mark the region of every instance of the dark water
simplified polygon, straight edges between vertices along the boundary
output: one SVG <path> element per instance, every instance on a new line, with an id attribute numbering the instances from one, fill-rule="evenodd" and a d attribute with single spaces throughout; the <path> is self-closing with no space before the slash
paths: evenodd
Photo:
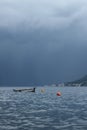
<path id="1" fill-rule="evenodd" d="M 36 93 L 22 92 L 21 93 L 13 92 L 12 88 L 0 88 L 0 130 L 87 130 L 87 88 L 85 87 L 73 87 L 58 88 L 56 87 L 47 87 L 46 86 L 45 91 L 43 94 L 41 91 L 42 88 L 37 87 L 36 89 Z M 62 96 L 58 97 L 56 94 L 58 90 L 62 93 Z"/>

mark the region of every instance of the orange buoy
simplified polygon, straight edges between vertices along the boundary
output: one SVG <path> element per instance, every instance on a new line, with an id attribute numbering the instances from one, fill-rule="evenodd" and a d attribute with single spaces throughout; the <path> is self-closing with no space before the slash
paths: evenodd
<path id="1" fill-rule="evenodd" d="M 57 92 L 57 96 L 61 96 L 61 92 Z"/>

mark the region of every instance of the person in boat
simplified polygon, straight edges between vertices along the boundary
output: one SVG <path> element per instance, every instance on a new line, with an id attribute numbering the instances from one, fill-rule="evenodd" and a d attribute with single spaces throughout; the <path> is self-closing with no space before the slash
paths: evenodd
<path id="1" fill-rule="evenodd" d="M 32 92 L 35 92 L 35 88 L 33 88 Z"/>

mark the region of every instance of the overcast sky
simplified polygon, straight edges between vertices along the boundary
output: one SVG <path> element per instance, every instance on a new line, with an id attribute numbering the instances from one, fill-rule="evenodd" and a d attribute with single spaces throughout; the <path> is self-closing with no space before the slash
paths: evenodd
<path id="1" fill-rule="evenodd" d="M 41 85 L 59 83 L 67 81 L 71 81 L 82 77 L 87 74 L 87 1 L 85 0 L 29 0 L 0 0 L 0 86 L 13 86 L 24 85 L 22 86 L 30 85 L 28 86 L 35 85 Z"/>

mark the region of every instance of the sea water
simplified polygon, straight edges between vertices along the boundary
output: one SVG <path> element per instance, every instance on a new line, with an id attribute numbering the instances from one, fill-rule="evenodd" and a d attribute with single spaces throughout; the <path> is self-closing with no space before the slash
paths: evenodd
<path id="1" fill-rule="evenodd" d="M 0 88 L 0 130 L 87 130 L 87 87 L 52 87 L 48 86 L 50 87 L 43 87 L 45 88 L 39 87 L 37 87 L 35 93 L 29 92 L 13 92 L 13 88 L 11 86 L 10 88 L 6 87 Z M 61 92 L 61 96 L 58 96 L 56 95 L 59 90 Z M 41 89 L 44 89 L 44 91 L 41 91 Z"/>

